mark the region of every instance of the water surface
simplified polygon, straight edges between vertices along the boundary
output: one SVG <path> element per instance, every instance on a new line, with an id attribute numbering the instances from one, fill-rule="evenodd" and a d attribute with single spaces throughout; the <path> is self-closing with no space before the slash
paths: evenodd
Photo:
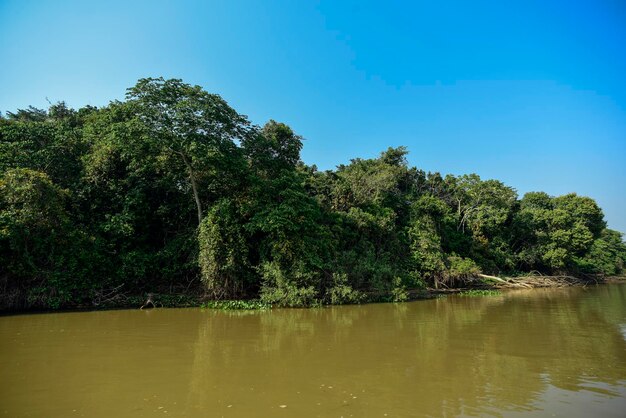
<path id="1" fill-rule="evenodd" d="M 214 417 L 309 417 L 506 416 L 623 417 L 626 413 L 626 285 L 608 285 L 599 287 L 521 291 L 493 297 L 456 297 L 399 304 L 377 304 L 302 310 L 275 310 L 263 312 L 221 312 L 197 309 L 168 309 L 46 314 L 0 317 L 0 416 L 21 417 L 138 417 L 149 416 Z"/>

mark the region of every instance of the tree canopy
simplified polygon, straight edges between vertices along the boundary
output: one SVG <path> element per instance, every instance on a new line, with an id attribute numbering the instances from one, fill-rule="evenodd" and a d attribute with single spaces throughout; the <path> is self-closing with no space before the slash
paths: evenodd
<path id="1" fill-rule="evenodd" d="M 619 275 L 626 269 L 626 247 L 620 233 L 606 228 L 602 211 L 594 200 L 573 193 L 558 197 L 535 191 L 519 198 L 514 189 L 496 180 L 485 180 L 474 174 L 456 176 L 427 172 L 408 165 L 405 147 L 389 148 L 373 159 L 356 158 L 334 170 L 321 171 L 300 161 L 303 139 L 285 124 L 271 120 L 263 126 L 254 126 L 219 96 L 176 79 L 145 78 L 129 89 L 126 99 L 101 108 L 88 106 L 74 111 L 61 102 L 44 109 L 20 109 L 0 117 L 0 283 L 3 289 L 1 307 L 54 307 L 97 304 L 115 288 L 134 294 L 152 291 L 203 292 L 214 298 L 261 298 L 267 302 L 284 306 L 358 302 L 366 294 L 384 294 L 400 300 L 407 288 L 454 286 L 479 274 L 513 274 L 535 271 L 545 274 Z"/>

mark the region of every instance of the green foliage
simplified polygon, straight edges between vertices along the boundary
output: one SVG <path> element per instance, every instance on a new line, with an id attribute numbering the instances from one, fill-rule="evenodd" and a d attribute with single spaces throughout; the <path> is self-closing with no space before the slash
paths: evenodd
<path id="1" fill-rule="evenodd" d="M 202 304 L 203 309 L 204 308 L 222 310 L 267 310 L 272 308 L 271 304 L 268 304 L 260 300 L 213 300 Z"/>
<path id="2" fill-rule="evenodd" d="M 421 276 L 435 281 L 435 285 L 445 270 L 444 255 L 441 245 L 441 239 L 435 228 L 434 222 L 430 217 L 424 219 L 416 220 L 412 227 L 408 231 L 408 235 L 410 239 L 411 254 L 417 270 Z"/>
<path id="3" fill-rule="evenodd" d="M 489 290 L 473 289 L 475 290 L 470 290 L 459 292 L 459 296 L 468 297 L 472 297 L 493 296 L 499 296 L 503 293 L 502 292 L 498 290 Z"/>
<path id="4" fill-rule="evenodd" d="M 243 294 L 250 275 L 250 267 L 248 261 L 248 249 L 241 222 L 233 203 L 224 198 L 213 206 L 200 225 L 198 238 L 199 244 L 199 263 L 202 281 L 213 297 L 220 299 L 226 297 L 239 296 Z"/>
<path id="5" fill-rule="evenodd" d="M 616 231 L 608 229 L 604 229 L 599 237 L 593 243 L 589 251 L 581 258 L 575 260 L 580 270 L 586 273 L 595 273 L 610 276 L 623 274 L 626 267 L 626 245 L 623 240 L 622 234 Z"/>
<path id="6" fill-rule="evenodd" d="M 490 274 L 528 272 L 603 275 L 625 274 L 626 248 L 620 233 L 606 229 L 602 211 L 592 199 L 571 194 L 555 197 L 537 191 L 518 199 L 516 191 L 496 180 L 483 180 L 478 175 L 444 176 L 408 166 L 405 147 L 389 148 L 376 158 L 358 159 L 323 173 L 301 162 L 302 138 L 285 124 L 271 120 L 262 127 L 254 126 L 219 96 L 176 79 L 145 78 L 128 90 L 127 98 L 99 109 L 89 106 L 74 111 L 60 101 L 46 110 L 30 107 L 0 116 L 0 289 L 0 308 L 27 307 L 108 306 L 149 292 L 159 294 L 163 305 L 194 304 L 178 296 L 202 295 L 228 300 L 217 306 L 241 306 L 232 299 L 260 299 L 262 304 L 289 307 L 360 302 L 378 297 L 396 301 L 407 300 L 410 291 L 431 286 L 460 286 L 482 272 Z M 115 289 L 123 289 L 124 297 L 115 294 Z"/>
<path id="7" fill-rule="evenodd" d="M 0 202 L 2 227 L 0 233 L 10 236 L 14 231 L 18 230 L 23 233 L 27 233 L 40 231 L 51 232 L 61 228 L 67 220 L 67 215 L 65 211 L 64 202 L 68 193 L 55 185 L 45 173 L 22 168 L 5 170 L 0 179 Z"/>
<path id="8" fill-rule="evenodd" d="M 454 188 L 455 198 L 458 204 L 457 209 L 460 216 L 459 227 L 463 229 L 469 228 L 475 237 L 487 238 L 497 232 L 507 221 L 517 198 L 516 191 L 496 180 L 490 180 L 482 181 L 479 176 L 472 174 L 459 177 Z"/>
<path id="9" fill-rule="evenodd" d="M 199 86 L 191 86 L 178 79 L 148 78 L 139 80 L 137 84 L 128 90 L 127 99 L 133 108 L 135 117 L 144 127 L 149 139 L 151 148 L 157 151 L 164 158 L 176 160 L 180 178 L 185 178 L 196 206 L 198 224 L 202 221 L 206 199 L 218 197 L 238 183 L 243 161 L 240 151 L 234 141 L 247 136 L 249 132 L 249 123 L 245 116 L 240 115 L 233 109 L 218 95 L 208 93 Z"/>
<path id="10" fill-rule="evenodd" d="M 343 274 L 333 273 L 332 278 L 332 286 L 326 290 L 326 301 L 332 304 L 357 304 L 365 300 L 365 294 L 352 288 L 349 284 L 347 274 Z"/>
<path id="11" fill-rule="evenodd" d="M 261 130 L 252 135 L 247 135 L 242 138 L 242 146 L 251 164 L 258 174 L 266 178 L 270 178 L 280 174 L 282 170 L 293 170 L 300 160 L 300 151 L 302 147 L 302 138 L 294 133 L 287 125 L 270 120 Z"/>
<path id="12" fill-rule="evenodd" d="M 21 304 L 45 308 L 57 308 L 71 300 L 83 301 L 94 286 L 89 274 L 92 269 L 91 261 L 98 260 L 97 256 L 89 257 L 89 251 L 93 249 L 93 243 L 80 231 L 71 229 L 70 215 L 67 211 L 69 192 L 55 185 L 46 174 L 28 169 L 19 168 L 6 170 L 0 177 L 0 276 L 5 278 L 5 289 L 13 289 L 25 295 Z"/>
<path id="13" fill-rule="evenodd" d="M 314 281 L 310 272 L 299 269 L 290 274 L 281 269 L 277 263 L 273 262 L 268 262 L 261 265 L 261 270 L 263 283 L 261 288 L 260 295 L 261 301 L 274 306 L 283 307 L 301 307 L 319 305 L 320 301 L 315 286 L 308 284 Z"/>
<path id="14" fill-rule="evenodd" d="M 481 273 L 479 266 L 471 259 L 458 256 L 453 254 L 448 256 L 446 260 L 447 268 L 445 274 L 448 280 L 456 281 L 470 279 Z"/>
<path id="15" fill-rule="evenodd" d="M 375 205 L 386 206 L 390 204 L 394 206 L 400 204 L 401 191 L 407 170 L 405 156 L 407 152 L 404 146 L 396 149 L 391 148 L 381 154 L 381 158 L 368 160 L 354 159 L 349 166 L 339 165 L 337 172 L 336 183 L 333 192 L 333 208 L 340 210 L 345 210 L 355 206 L 361 207 Z"/>
<path id="16" fill-rule="evenodd" d="M 92 108 L 86 108 L 81 112 L 77 112 L 69 108 L 62 102 L 51 106 L 48 112 L 39 109 L 19 110 L 16 115 L 9 112 L 9 119 L 0 119 L 0 173 L 12 168 L 27 168 L 47 174 L 52 181 L 64 188 L 75 187 L 78 182 L 81 169 L 80 157 L 88 150 L 88 145 L 84 139 L 82 129 L 85 119 L 91 112 Z"/>
<path id="17" fill-rule="evenodd" d="M 520 202 L 520 211 L 515 215 L 514 224 L 515 240 L 519 249 L 517 256 L 522 270 L 535 270 L 553 272 L 561 272 L 576 269 L 576 261 L 589 252 L 594 242 L 600 235 L 605 226 L 601 209 L 597 205 L 592 199 L 571 194 L 554 198 L 549 197 L 544 193 L 528 193 Z"/>
<path id="18" fill-rule="evenodd" d="M 398 277 L 395 277 L 392 283 L 393 286 L 390 293 L 393 302 L 403 302 L 408 300 L 409 294 L 406 288 L 402 282 L 402 279 Z"/>

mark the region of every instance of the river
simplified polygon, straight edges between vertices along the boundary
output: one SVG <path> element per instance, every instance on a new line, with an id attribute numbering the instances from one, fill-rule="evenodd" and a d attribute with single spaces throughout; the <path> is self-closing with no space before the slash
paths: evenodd
<path id="1" fill-rule="evenodd" d="M 517 291 L 486 297 L 450 297 L 405 303 L 246 312 L 226 312 L 198 309 L 165 309 L 35 314 L 0 317 L 0 416 L 17 417 L 223 417 L 398 417 L 507 416 L 622 417 L 626 415 L 626 285 L 616 284 L 596 287 Z"/>

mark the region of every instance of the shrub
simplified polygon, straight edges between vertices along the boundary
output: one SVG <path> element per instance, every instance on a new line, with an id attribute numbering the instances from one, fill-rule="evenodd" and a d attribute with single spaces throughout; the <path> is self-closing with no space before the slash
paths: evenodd
<path id="1" fill-rule="evenodd" d="M 262 265 L 261 270 L 263 281 L 260 293 L 261 301 L 268 304 L 284 307 L 301 307 L 319 305 L 316 289 L 312 285 L 301 284 L 309 273 L 298 271 L 289 278 L 284 270 L 275 262 L 267 262 Z"/>
<path id="2" fill-rule="evenodd" d="M 333 285 L 326 292 L 326 301 L 332 304 L 357 304 L 363 301 L 366 296 L 361 292 L 352 288 L 348 283 L 347 275 L 344 273 L 333 273 Z"/>

